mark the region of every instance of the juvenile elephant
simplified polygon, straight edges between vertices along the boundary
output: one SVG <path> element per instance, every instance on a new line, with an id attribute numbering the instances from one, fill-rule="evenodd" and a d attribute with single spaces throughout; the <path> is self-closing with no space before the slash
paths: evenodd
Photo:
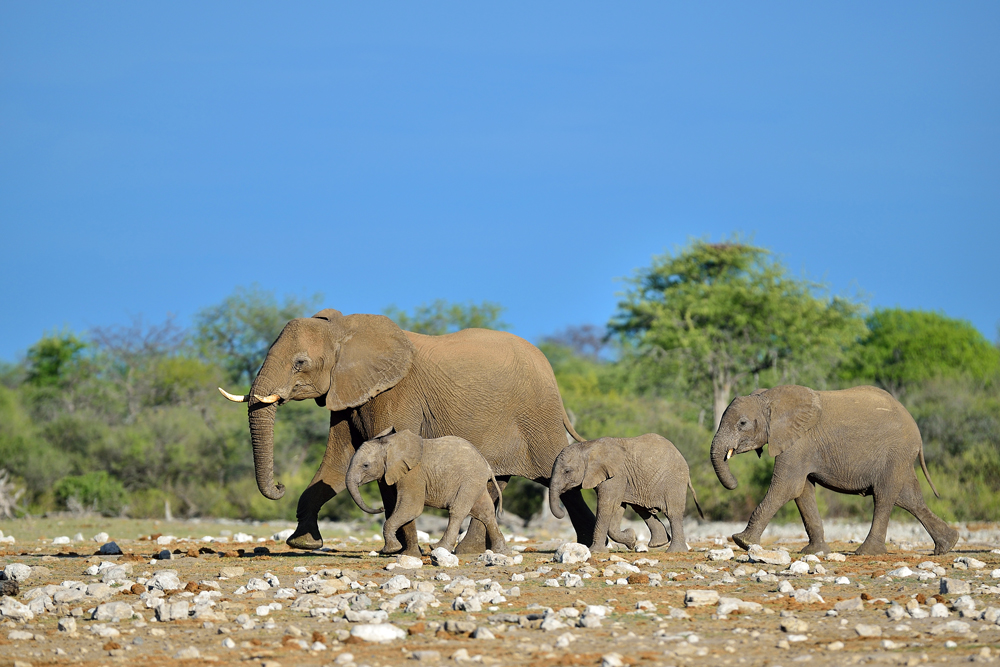
<path id="1" fill-rule="evenodd" d="M 926 467 L 919 429 L 907 410 L 887 392 L 867 385 L 839 391 L 817 391 L 801 386 L 789 385 L 754 391 L 751 395 L 735 398 L 725 412 L 711 447 L 711 457 L 717 476 L 725 487 L 732 490 L 738 485 L 726 462 L 732 455 L 756 450 L 759 454 L 766 443 L 775 461 L 771 484 L 765 498 L 752 513 L 746 530 L 731 537 L 742 549 L 759 542 L 763 530 L 780 507 L 794 498 L 810 540 L 803 553 L 829 552 L 815 498 L 815 484 L 839 492 L 874 496 L 874 516 L 870 533 L 855 553 L 869 555 L 885 553 L 885 533 L 894 504 L 911 513 L 919 520 L 934 540 L 934 554 L 945 554 L 957 543 L 958 533 L 927 508 L 913 466 L 917 457 L 934 494 L 938 495 Z"/>
<path id="2" fill-rule="evenodd" d="M 426 506 L 449 510 L 449 521 L 444 535 L 434 546 L 454 551 L 463 519 L 469 515 L 483 523 L 496 553 L 507 553 L 506 542 L 498 527 L 496 518 L 502 511 L 502 496 L 490 466 L 476 448 L 463 439 L 451 436 L 425 440 L 411 431 L 396 432 L 391 429 L 362 445 L 352 457 L 346 476 L 347 489 L 360 508 L 369 513 L 377 513 L 383 510 L 369 508 L 360 494 L 359 485 L 382 478 L 387 486 L 395 486 L 396 498 L 394 509 L 383 525 L 383 533 L 387 550 L 398 551 L 402 546 L 396 538 L 396 531 L 404 524 L 415 520 Z M 495 515 L 493 502 L 486 488 L 491 479 L 498 494 L 498 503 Z"/>
<path id="3" fill-rule="evenodd" d="M 668 552 L 688 551 L 683 526 L 686 492 L 690 488 L 700 515 L 701 509 L 689 477 L 689 468 L 683 456 L 669 440 L 657 434 L 647 434 L 632 438 L 604 438 L 565 446 L 553 465 L 549 498 L 551 511 L 558 518 L 565 516 L 558 500 L 560 495 L 573 488 L 597 488 L 597 517 L 591 551 L 607 551 L 606 541 L 608 537 L 633 549 L 636 542 L 635 532 L 630 528 L 624 531 L 620 529 L 626 505 L 630 505 L 645 522 L 650 531 L 649 547 L 658 547 L 669 543 Z M 664 511 L 670 524 L 671 534 L 669 538 L 662 523 L 654 515 Z"/>
<path id="4" fill-rule="evenodd" d="M 582 442 L 567 419 L 552 369 L 544 355 L 527 341 L 504 332 L 470 329 L 436 337 L 403 331 L 385 316 L 358 314 L 345 316 L 329 308 L 310 318 L 291 319 L 272 345 L 247 397 L 223 393 L 231 400 L 247 402 L 257 485 L 264 497 L 279 499 L 285 488 L 274 482 L 273 429 L 277 407 L 291 400 L 312 399 L 331 412 L 328 440 L 322 463 L 297 504 L 297 527 L 287 543 L 294 548 L 315 549 L 323 545 L 316 517 L 322 505 L 345 488 L 345 475 L 352 455 L 363 443 L 389 427 L 411 431 L 429 439 L 453 434 L 476 445 L 493 469 L 502 488 L 513 474 L 547 485 L 554 460 L 567 441 L 567 433 Z M 563 497 L 579 540 L 591 541 L 595 519 L 577 489 Z M 481 552 L 487 547 L 484 525 L 474 520 L 458 552 Z M 405 554 L 419 555 L 415 525 L 408 521 L 399 532 Z M 380 482 L 383 501 L 390 514 L 395 504 L 394 489 Z"/>

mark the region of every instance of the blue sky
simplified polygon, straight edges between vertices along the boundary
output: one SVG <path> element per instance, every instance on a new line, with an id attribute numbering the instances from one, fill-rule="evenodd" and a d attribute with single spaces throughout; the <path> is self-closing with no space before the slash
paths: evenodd
<path id="1" fill-rule="evenodd" d="M 863 289 L 872 304 L 936 310 L 971 321 L 992 340 L 1000 315 L 1000 8 L 997 3 L 634 3 L 612 6 L 591 3 L 406 3 L 144 3 L 6 3 L 0 5 L 0 258 L 5 280 L 0 299 L 0 359 L 13 360 L 48 330 L 126 323 L 136 314 L 156 323 L 172 312 L 185 324 L 197 310 L 254 281 L 280 295 L 325 293 L 325 305 L 347 312 L 379 312 L 390 303 L 406 309 L 436 298 L 501 302 L 513 331 L 533 341 L 568 325 L 607 322 L 625 276 L 693 236 L 717 239 L 741 230 L 781 255 L 792 270 L 828 282 L 835 294 Z"/>

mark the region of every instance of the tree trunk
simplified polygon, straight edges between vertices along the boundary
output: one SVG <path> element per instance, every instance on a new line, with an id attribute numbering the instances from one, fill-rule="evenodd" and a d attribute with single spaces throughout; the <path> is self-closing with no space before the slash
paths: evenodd
<path id="1" fill-rule="evenodd" d="M 713 389 L 713 432 L 717 432 L 721 423 L 722 417 L 731 400 L 732 389 L 734 382 L 731 378 L 725 377 L 715 377 L 712 379 Z"/>

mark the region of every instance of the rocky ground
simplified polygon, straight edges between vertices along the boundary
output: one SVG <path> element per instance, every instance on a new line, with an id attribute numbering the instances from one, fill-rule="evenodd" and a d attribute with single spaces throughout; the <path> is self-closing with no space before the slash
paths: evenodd
<path id="1" fill-rule="evenodd" d="M 850 555 L 868 526 L 830 523 L 828 534 L 837 553 L 804 557 L 796 552 L 806 543 L 799 526 L 774 527 L 765 536 L 765 548 L 746 554 L 724 539 L 743 525 L 694 523 L 687 527 L 692 551 L 680 554 L 617 551 L 592 555 L 570 544 L 565 526 L 541 522 L 511 531 L 512 556 L 458 557 L 457 564 L 440 552 L 417 559 L 381 557 L 373 552 L 382 545 L 370 526 L 326 525 L 324 550 L 304 554 L 284 546 L 280 526 L 205 522 L 160 524 L 91 518 L 76 534 L 73 522 L 46 520 L 4 522 L 0 543 L 4 596 L 0 605 L 0 667 L 55 664 L 112 665 L 116 663 L 381 666 L 405 664 L 674 665 L 701 664 L 738 665 L 953 664 L 960 661 L 992 662 L 1000 645 L 1000 532 L 995 524 L 962 526 L 963 538 L 954 552 L 934 557 L 919 525 L 893 524 L 888 554 L 876 557 Z M 420 525 L 432 534 L 441 527 L 437 517 L 424 516 Z"/>

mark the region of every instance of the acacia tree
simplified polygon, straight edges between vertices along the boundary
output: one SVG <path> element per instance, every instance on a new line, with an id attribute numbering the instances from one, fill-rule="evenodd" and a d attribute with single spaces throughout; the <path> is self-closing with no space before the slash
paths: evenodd
<path id="1" fill-rule="evenodd" d="M 996 375 L 1000 370 L 1000 351 L 994 346 L 969 322 L 950 318 L 940 313 L 894 308 L 879 308 L 866 317 L 867 333 L 853 350 L 849 361 L 841 369 L 844 376 L 872 381 L 899 398 L 908 388 L 935 378 L 946 377 L 965 377 L 983 381 Z"/>
<path id="2" fill-rule="evenodd" d="M 827 297 L 821 284 L 790 276 L 786 267 L 767 250 L 735 239 L 718 244 L 696 239 L 677 252 L 654 257 L 651 267 L 638 270 L 618 305 L 618 311 L 609 324 L 609 331 L 642 348 L 660 350 L 672 356 L 691 382 L 711 384 L 715 430 L 738 382 L 749 375 L 775 367 L 782 359 L 789 363 L 807 363 L 821 357 L 834 362 L 846 346 L 863 334 L 864 326 L 859 314 L 863 306 L 842 297 Z"/>

